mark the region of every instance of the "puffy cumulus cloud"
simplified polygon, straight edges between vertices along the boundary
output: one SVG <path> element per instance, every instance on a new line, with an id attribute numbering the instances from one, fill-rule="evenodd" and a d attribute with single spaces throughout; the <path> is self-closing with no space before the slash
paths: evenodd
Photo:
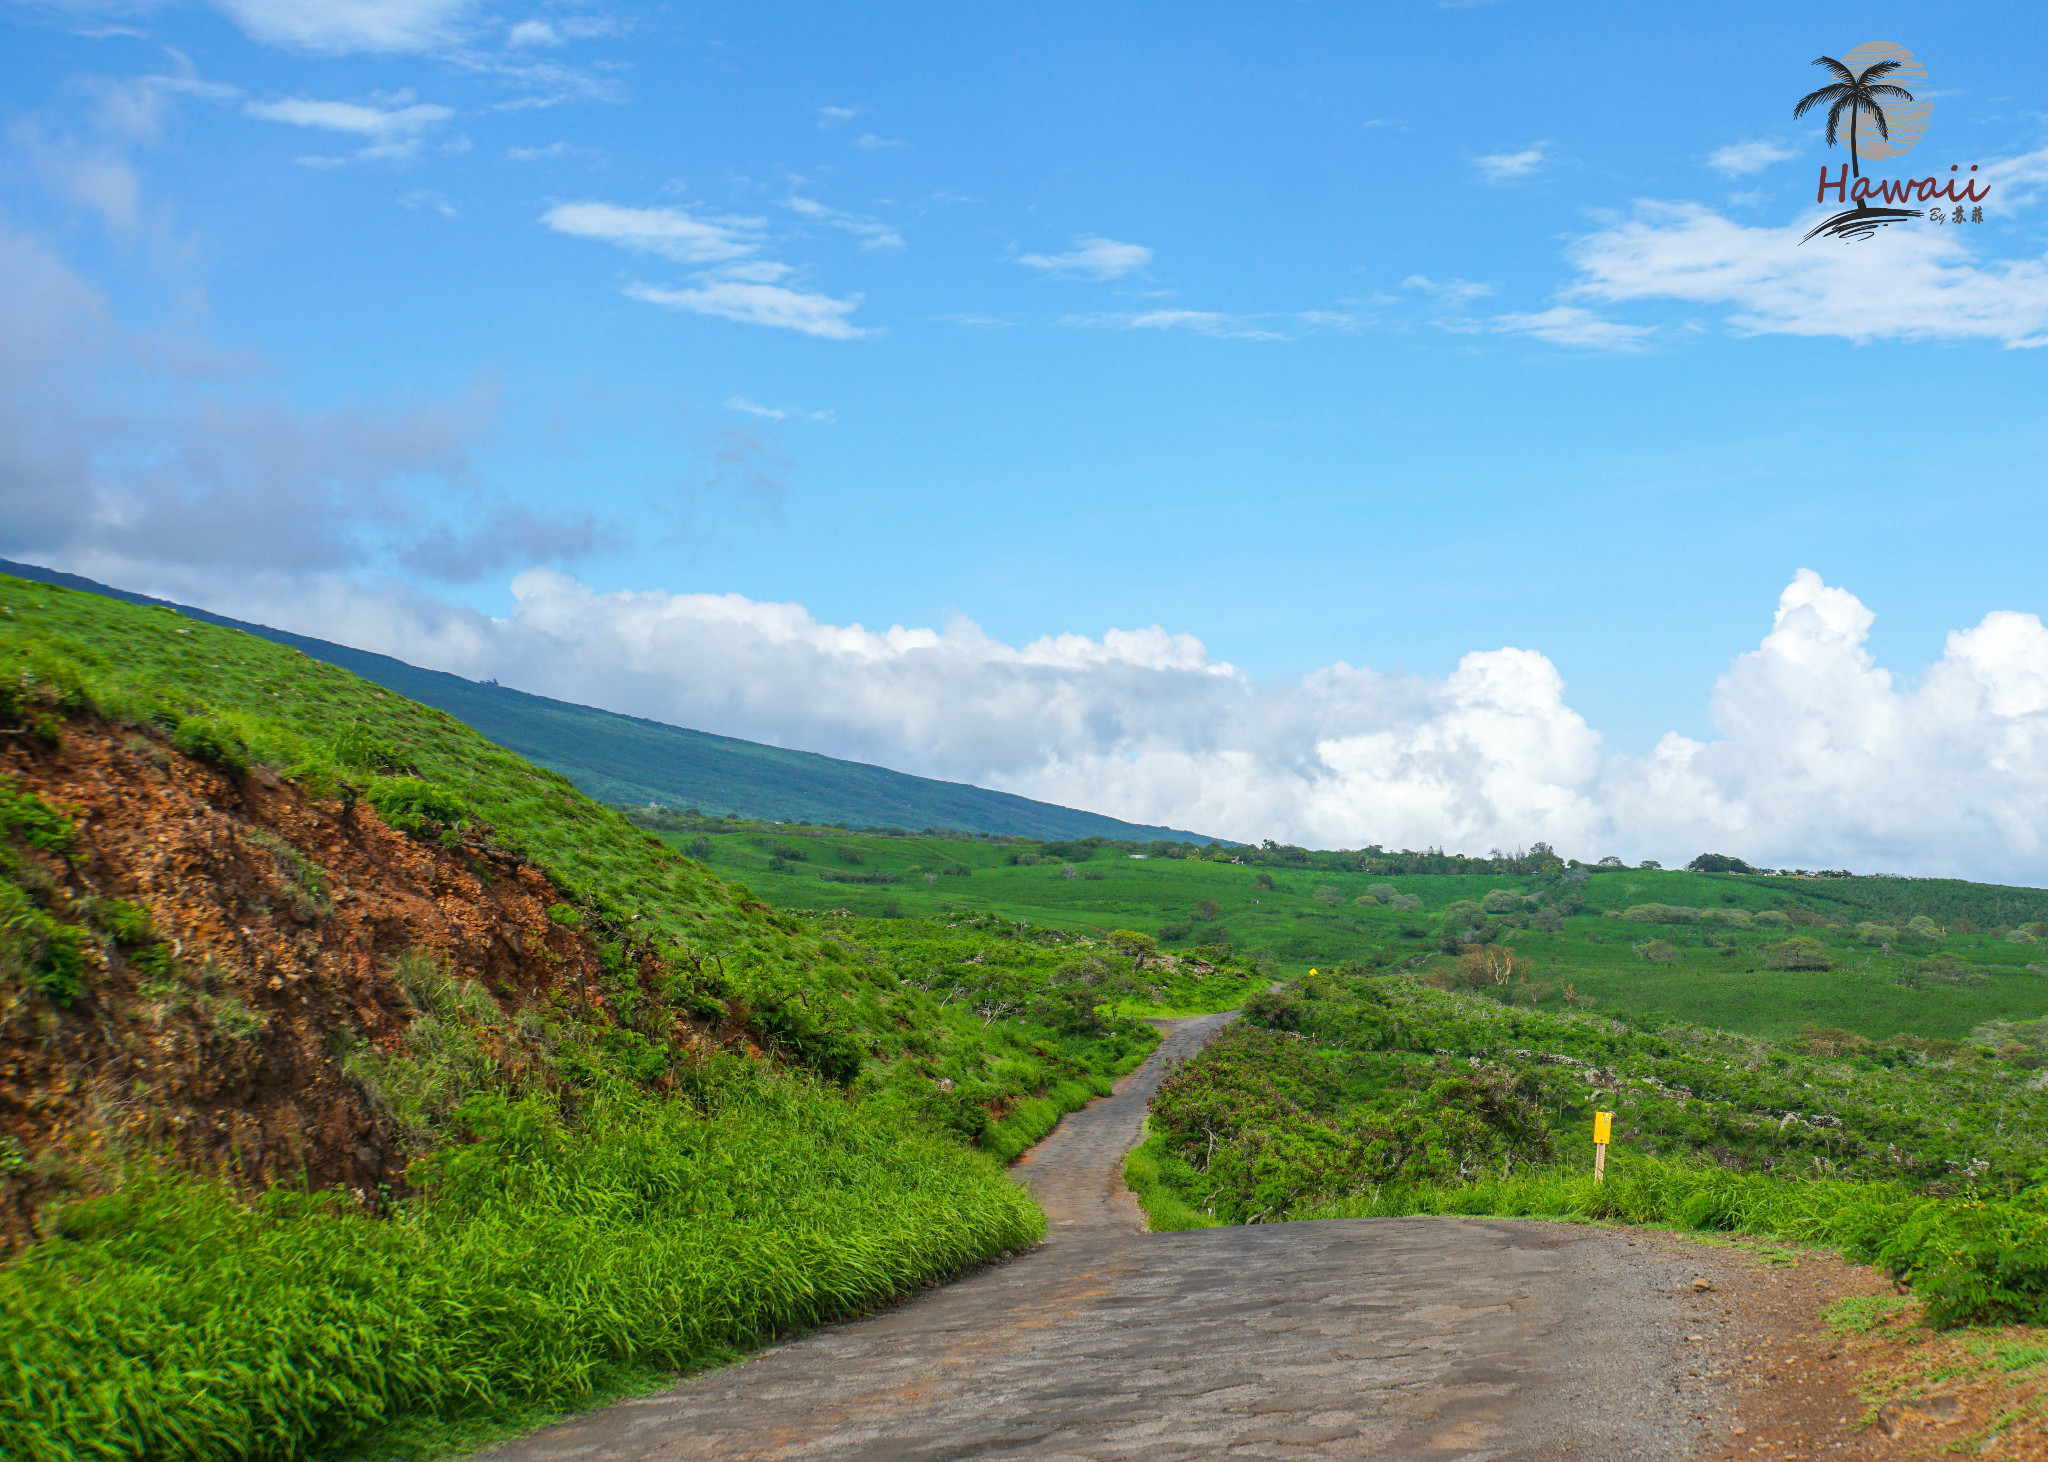
<path id="1" fill-rule="evenodd" d="M 1753 861 L 1991 875 L 2038 881 L 2042 870 L 2044 817 L 2048 817 L 2048 632 L 2037 615 L 1997 610 L 1974 628 L 1950 633 L 1943 657 L 1910 689 L 1874 661 L 1865 644 L 1875 615 L 1854 596 L 1803 570 L 1782 595 L 1771 633 L 1720 680 L 1711 706 L 1721 740 L 1705 744 L 1671 734 L 1644 763 L 1624 768 L 1615 788 L 1615 804 L 1645 836 L 1743 846 Z"/>
<path id="2" fill-rule="evenodd" d="M 1717 740 L 1668 736 L 1645 758 L 1617 755 L 1568 703 L 1564 681 L 1545 655 L 1516 647 L 1470 653 L 1443 679 L 1390 675 L 1340 663 L 1296 680 L 1261 681 L 1211 656 L 1199 639 L 1155 627 L 1003 644 L 970 623 L 879 630 L 820 622 L 798 603 L 764 603 L 733 594 L 597 593 L 556 570 L 533 570 L 514 580 L 515 609 L 504 619 L 335 586 L 274 601 L 257 588 L 222 609 L 460 673 L 646 717 L 992 787 L 1141 822 L 1323 846 L 1441 846 L 1479 851 L 1545 840 L 1586 859 L 1610 853 L 1680 862 L 1701 851 L 1729 851 L 1759 863 L 2039 880 L 2048 815 L 2048 631 L 2035 615 L 2000 611 L 1950 637 L 1944 657 L 1912 688 L 1872 661 L 1866 642 L 1873 615 L 1855 596 L 1803 570 L 1787 589 L 1760 647 L 1737 659 L 1712 693 Z"/>
<path id="3" fill-rule="evenodd" d="M 450 398 L 302 411 L 261 388 L 262 362 L 218 351 L 183 332 L 135 332 L 116 319 L 96 290 L 36 241 L 0 232 L 0 532 L 0 553 L 43 561 L 222 571 L 332 572 L 386 566 L 431 578 L 459 581 L 537 559 L 559 561 L 596 547 L 606 531 L 588 517 L 532 513 L 473 480 L 468 450 L 493 429 L 496 392 L 486 381 Z"/>

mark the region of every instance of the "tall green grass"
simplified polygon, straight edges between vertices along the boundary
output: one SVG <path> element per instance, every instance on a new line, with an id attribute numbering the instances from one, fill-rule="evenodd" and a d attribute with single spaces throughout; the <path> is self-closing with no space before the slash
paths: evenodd
<path id="1" fill-rule="evenodd" d="M 1387 1186 L 1289 1211 L 1290 1220 L 1402 1216 L 1428 1214 L 1601 1220 L 1745 1234 L 1833 1247 L 1856 1260 L 1880 1265 L 1924 1299 L 1932 1323 L 2048 1323 L 2048 1209 L 2036 1187 L 2012 1197 L 1928 1198 L 1899 1183 L 1788 1179 L 1666 1161 L 1617 1151 L 1605 1182 L 1596 1184 L 1586 1170 L 1552 1167 L 1459 1185 Z"/>
<path id="2" fill-rule="evenodd" d="M 1226 1221 L 1192 1207 L 1182 1194 L 1198 1177 L 1190 1167 L 1172 1153 L 1166 1133 L 1154 1133 L 1127 1154 L 1123 1168 L 1124 1181 L 1139 1201 L 1151 1232 L 1176 1232 L 1200 1228 L 1229 1226 Z"/>
<path id="3" fill-rule="evenodd" d="M 989 1158 L 852 1103 L 818 1086 L 734 1060 L 719 1064 L 693 1104 L 619 1085 L 596 1099 L 572 1128 L 541 1100 L 473 1097 L 460 1114 L 477 1138 L 422 1163 L 428 1198 L 388 1219 L 367 1218 L 333 1195 L 275 1194 L 252 1207 L 207 1182 L 138 1170 L 120 1193 L 67 1208 L 59 1237 L 32 1248 L 0 1273 L 0 1454 L 16 1462 L 74 1462 L 80 1458 L 294 1459 L 372 1436 L 382 1422 L 577 1403 L 629 1373 L 702 1364 L 794 1328 L 839 1318 L 1041 1237 L 1044 1218 Z"/>

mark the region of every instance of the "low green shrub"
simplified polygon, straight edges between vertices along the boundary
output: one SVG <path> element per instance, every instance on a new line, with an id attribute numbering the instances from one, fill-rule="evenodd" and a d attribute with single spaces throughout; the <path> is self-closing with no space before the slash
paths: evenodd
<path id="1" fill-rule="evenodd" d="M 1180 1196 L 1198 1177 L 1189 1166 L 1173 1154 L 1164 1134 L 1154 1133 L 1127 1155 L 1123 1167 L 1124 1181 L 1137 1198 L 1151 1232 L 1170 1232 L 1228 1225 L 1227 1221 L 1195 1209 Z"/>

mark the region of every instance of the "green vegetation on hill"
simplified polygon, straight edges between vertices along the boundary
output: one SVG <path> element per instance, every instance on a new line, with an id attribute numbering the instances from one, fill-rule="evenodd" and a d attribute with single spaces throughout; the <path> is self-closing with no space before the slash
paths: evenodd
<path id="1" fill-rule="evenodd" d="M 284 645 L 452 716 L 502 747 L 561 774 L 590 797 L 607 803 L 697 807 L 771 819 L 797 818 L 891 827 L 940 827 L 1054 838 L 1190 836 L 964 784 L 946 782 L 808 752 L 785 749 L 618 714 L 413 666 L 396 659 L 148 598 L 67 574 L 0 560 L 0 572 L 144 605 L 174 608 L 188 620 L 234 629 Z"/>
<path id="2" fill-rule="evenodd" d="M 1431 1212 L 1578 1215 L 1747 1231 L 1831 1243 L 1888 1268 L 1923 1294 L 1937 1322 L 2048 1320 L 2048 1199 L 2034 1181 L 2048 1169 L 2048 1087 L 2038 1040 L 2005 1051 L 1912 1039 L 1874 1044 L 1840 1031 L 1810 1030 L 1792 1041 L 1770 1042 L 1702 1028 L 1535 1011 L 1356 971 L 1297 980 L 1248 1002 L 1243 1020 L 1171 1075 L 1153 1101 L 1148 1142 L 1133 1159 L 1134 1184 L 1169 1225 Z M 1590 1127 L 1595 1110 L 1615 1112 L 1608 1185 L 1592 1185 Z"/>
<path id="3" fill-rule="evenodd" d="M 648 830 L 786 909 L 844 908 L 865 916 L 992 917 L 1073 931 L 1143 930 L 1170 950 L 1229 947 L 1294 966 L 1412 968 L 1427 980 L 1489 991 L 1517 1005 L 1668 1017 L 1765 1036 L 1787 1036 L 1812 1023 L 1865 1035 L 1962 1039 L 1989 1021 L 2041 1019 L 2048 1007 L 2048 891 L 1937 880 L 1769 877 L 1566 865 L 1556 859 L 1459 859 L 1417 855 L 1416 862 L 1486 871 L 1385 873 L 1400 855 L 1209 847 L 1164 841 L 978 839 L 857 834 L 826 827 L 633 814 Z M 1478 950 L 1507 956 L 1491 967 L 1464 957 Z"/>
<path id="4" fill-rule="evenodd" d="M 710 1362 L 792 1327 L 851 1312 L 1033 1239 L 1043 1220 L 998 1165 L 1144 1057 L 1158 1035 L 1114 1008 L 1127 997 L 1233 995 L 1255 972 L 1234 964 L 1170 977 L 1148 965 L 1143 937 L 1087 942 L 1006 927 L 791 918 L 458 721 L 265 639 L 153 609 L 0 577 L 0 720 L 32 764 L 111 726 L 160 766 L 185 757 L 227 777 L 375 810 L 390 825 L 441 849 L 486 844 L 531 858 L 561 890 L 550 919 L 588 937 L 603 973 L 597 994 L 491 992 L 409 955 L 391 972 L 412 1013 L 395 1043 L 335 1029 L 332 1057 L 390 1110 L 417 1157 L 387 1211 L 374 1217 L 344 1194 L 236 1191 L 166 1168 L 146 1147 L 98 1152 L 88 1179 L 43 1213 L 42 1237 L 0 1267 L 0 1331 L 18 1384 L 0 1395 L 0 1453 L 12 1457 L 305 1457 L 354 1441 L 572 1405 L 634 1376 Z M 126 969 L 180 998 L 204 998 L 208 978 L 150 932 L 150 914 L 90 888 L 83 829 L 12 775 L 0 775 L 0 992 L 9 1040 L 120 1018 L 94 971 Z M 0 1185 L 67 1170 L 67 1157 L 0 1136 Z M 306 919 L 330 917 L 311 855 L 277 846 L 306 888 Z M 153 1093 L 142 1085 L 121 1097 L 144 1128 Z M 245 1010 L 238 1039 L 263 1040 L 263 1020 Z"/>

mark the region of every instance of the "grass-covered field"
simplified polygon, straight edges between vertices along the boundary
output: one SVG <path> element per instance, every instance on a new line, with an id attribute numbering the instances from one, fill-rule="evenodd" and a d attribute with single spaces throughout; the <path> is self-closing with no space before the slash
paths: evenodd
<path id="1" fill-rule="evenodd" d="M 1507 995 L 1549 1009 L 1589 1004 L 1608 1013 L 1651 1014 L 1765 1036 L 1792 1035 L 1808 1024 L 1842 1028 L 1877 1040 L 1898 1033 L 1959 1040 L 1991 1020 L 2036 1020 L 2048 1014 L 2048 945 L 2031 926 L 2048 919 L 2048 891 L 1935 880 L 1776 877 L 1591 867 L 1476 873 L 1362 872 L 1371 855 L 1311 854 L 1320 867 L 1286 861 L 1296 850 L 1220 850 L 1201 857 L 1186 845 L 1151 844 L 1141 859 L 1122 846 L 856 833 L 826 828 L 635 815 L 645 826 L 785 909 L 843 908 L 861 915 L 953 919 L 978 914 L 1073 932 L 1146 931 L 1170 951 L 1204 947 L 1266 952 L 1286 968 L 1399 965 L 1453 975 L 1460 961 L 1445 945 L 1444 915 L 1456 905 L 1495 898 L 1508 906 L 1479 921 L 1484 942 L 1512 948 L 1518 960 Z M 1817 942 L 1822 953 L 1788 956 L 1779 948 L 1795 937 Z M 1908 927 L 1916 915 L 1935 926 L 1924 935 Z M 1659 911 L 1675 908 L 1693 917 L 1673 923 Z"/>

